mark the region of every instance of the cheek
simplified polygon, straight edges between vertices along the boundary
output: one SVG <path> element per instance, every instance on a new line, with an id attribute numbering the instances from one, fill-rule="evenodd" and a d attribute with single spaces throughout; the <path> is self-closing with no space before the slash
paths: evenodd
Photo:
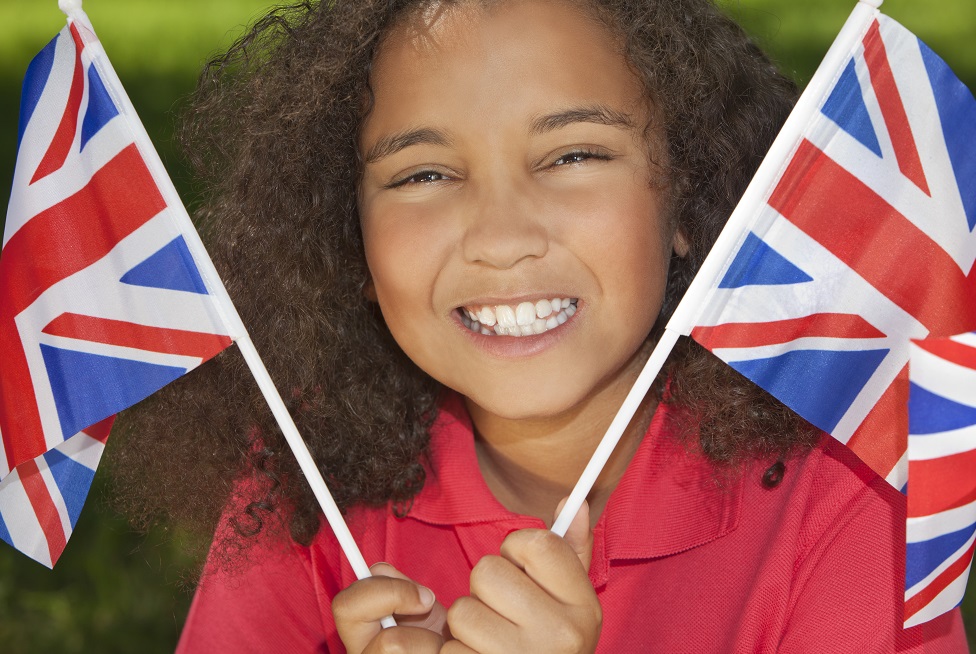
<path id="1" fill-rule="evenodd" d="M 662 301 L 671 249 L 665 245 L 665 236 L 658 195 L 650 190 L 638 186 L 620 189 L 614 198 L 606 197 L 601 211 L 592 213 L 587 221 L 586 240 L 591 244 L 587 249 L 588 265 L 597 271 L 604 292 L 617 303 L 630 319 L 646 322 L 648 313 L 655 319 Z"/>
<path id="2" fill-rule="evenodd" d="M 367 209 L 363 211 L 362 229 L 366 259 L 381 307 L 391 306 L 401 297 L 414 295 L 418 291 L 416 282 L 425 276 L 424 266 L 430 259 L 428 250 L 433 246 L 432 235 L 425 231 L 423 222 L 417 212 L 402 209 L 397 211 L 376 209 Z"/>
<path id="3" fill-rule="evenodd" d="M 392 335 L 403 351 L 420 366 L 433 354 L 429 333 L 441 317 L 434 308 L 433 299 L 446 252 L 450 250 L 450 238 L 431 211 L 409 206 L 384 207 L 367 207 L 362 210 L 362 229 L 366 258 L 379 306 L 384 320 Z"/>

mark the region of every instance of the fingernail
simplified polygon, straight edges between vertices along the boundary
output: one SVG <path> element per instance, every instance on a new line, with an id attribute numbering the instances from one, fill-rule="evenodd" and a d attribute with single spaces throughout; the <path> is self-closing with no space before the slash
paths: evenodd
<path id="1" fill-rule="evenodd" d="M 420 586 L 418 591 L 420 600 L 425 607 L 432 606 L 435 600 L 434 594 L 428 587 Z"/>

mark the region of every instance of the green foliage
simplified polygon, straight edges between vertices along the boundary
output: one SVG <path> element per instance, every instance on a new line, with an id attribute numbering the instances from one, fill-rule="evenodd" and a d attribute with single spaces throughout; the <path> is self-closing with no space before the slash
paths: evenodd
<path id="1" fill-rule="evenodd" d="M 107 482 L 101 472 L 64 555 L 53 572 L 0 544 L 0 642 L 7 653 L 37 652 L 172 652 L 190 600 L 180 581 L 194 565 L 183 541 L 160 527 L 145 536 L 138 535 L 100 500 Z M 272 3 L 260 0 L 87 0 L 84 5 L 136 108 L 179 187 L 185 186 L 186 174 L 170 143 L 179 100 L 192 90 L 197 72 L 209 54 L 227 45 L 243 26 Z M 805 83 L 854 4 L 854 0 L 818 0 L 812 3 L 789 0 L 720 0 L 728 12 L 747 27 L 783 68 Z M 21 79 L 29 61 L 65 24 L 55 0 L 3 0 L 0 4 L 0 126 L 0 199 L 8 197 L 16 146 L 16 126 Z M 971 88 L 976 88 L 976 4 L 971 0 L 941 0 L 936 9 L 916 0 L 886 0 L 884 10 L 916 33 L 947 61 Z M 976 589 L 970 589 L 964 607 L 970 638 L 976 647 Z"/>
<path id="2" fill-rule="evenodd" d="M 817 0 L 813 2 L 796 2 L 788 0 L 718 0 L 719 4 L 752 34 L 785 70 L 802 84 L 808 80 L 855 4 L 855 0 Z M 948 63 L 960 79 L 972 89 L 976 87 L 976 59 L 973 40 L 976 35 L 976 4 L 970 0 L 944 0 L 932 5 L 914 0 L 885 0 L 881 8 L 887 15 L 903 24 L 925 42 Z"/>
<path id="3" fill-rule="evenodd" d="M 198 73 L 209 56 L 227 46 L 251 22 L 274 3 L 263 0 L 86 0 L 84 7 L 115 69 L 179 189 L 185 188 L 186 172 L 171 141 L 179 102 L 193 90 Z M 57 0 L 0 0 L 0 125 L 6 126 L 0 132 L 0 199 L 8 199 L 16 150 L 17 125 L 22 78 L 29 62 L 64 26 L 65 18 L 58 8 Z"/>
<path id="4" fill-rule="evenodd" d="M 181 538 L 173 537 L 167 529 L 159 528 L 144 537 L 135 533 L 123 518 L 112 512 L 102 500 L 106 479 L 98 474 L 89 499 L 62 557 L 53 572 L 0 542 L 0 638 L 4 651 L 14 654 L 57 652 L 68 654 L 91 653 L 172 652 L 188 609 L 191 592 L 182 581 L 194 568 Z"/>

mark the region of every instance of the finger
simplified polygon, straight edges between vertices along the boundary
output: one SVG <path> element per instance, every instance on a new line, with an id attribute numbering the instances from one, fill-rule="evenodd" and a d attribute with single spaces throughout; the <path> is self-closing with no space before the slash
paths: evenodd
<path id="1" fill-rule="evenodd" d="M 404 653 L 417 654 L 428 652 L 432 654 L 440 652 L 444 641 L 438 634 L 426 629 L 398 625 L 393 628 L 382 630 L 369 642 L 362 654 L 400 654 Z"/>
<path id="2" fill-rule="evenodd" d="M 440 650 L 440 654 L 477 654 L 475 650 L 472 649 L 459 640 L 452 640 L 444 643 L 444 644 Z"/>
<path id="3" fill-rule="evenodd" d="M 550 531 L 537 529 L 525 529 L 511 533 L 502 543 L 500 554 L 525 572 L 531 579 L 556 600 L 565 604 L 578 605 L 588 603 L 594 592 L 585 568 L 576 551 L 562 538 Z"/>
<path id="4" fill-rule="evenodd" d="M 444 639 L 450 638 L 450 633 L 447 624 L 447 608 L 441 603 L 435 599 L 432 608 L 426 613 L 414 615 L 396 615 L 397 625 L 424 628 L 439 634 Z M 390 564 L 383 562 L 379 562 L 370 567 L 371 573 L 375 576 L 383 576 L 415 582 Z"/>
<path id="5" fill-rule="evenodd" d="M 361 652 L 381 630 L 379 619 L 392 614 L 413 615 L 425 614 L 430 611 L 434 602 L 434 595 L 429 590 L 410 581 L 383 576 L 375 576 L 355 582 L 335 596 L 332 603 L 332 609 L 338 633 L 349 652 Z"/>
<path id="6" fill-rule="evenodd" d="M 448 610 L 448 622 L 453 637 L 471 649 L 482 654 L 507 653 L 512 651 L 511 644 L 517 642 L 518 628 L 508 620 L 494 611 L 478 599 L 463 595 L 455 601 Z"/>
<path id="7" fill-rule="evenodd" d="M 481 558 L 473 569 L 470 576 L 470 595 L 481 602 L 504 618 L 516 625 L 524 626 L 527 621 L 540 621 L 553 615 L 562 609 L 562 605 L 543 589 L 520 568 L 504 557 L 489 555 Z"/>
<path id="8" fill-rule="evenodd" d="M 588 573 L 591 561 L 593 544 L 593 536 L 590 527 L 590 519 L 588 503 L 584 500 L 579 510 L 567 529 L 564 539 L 576 553 L 584 568 Z M 570 498 L 566 497 L 559 502 L 554 515 L 554 519 L 558 516 L 566 502 Z"/>

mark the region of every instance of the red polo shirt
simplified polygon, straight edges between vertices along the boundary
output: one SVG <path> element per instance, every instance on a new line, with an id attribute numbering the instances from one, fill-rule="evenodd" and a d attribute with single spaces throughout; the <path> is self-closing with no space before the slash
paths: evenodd
<path id="1" fill-rule="evenodd" d="M 807 652 L 825 653 L 968 652 L 959 610 L 906 632 L 900 629 L 903 600 L 905 499 L 828 436 L 805 458 L 787 461 L 782 481 L 770 489 L 760 482 L 768 463 L 750 467 L 739 479 L 722 481 L 707 462 L 676 443 L 667 433 L 666 409 L 661 407 L 595 528 L 591 576 L 605 614 L 598 652 L 736 653 Z M 430 588 L 446 606 L 467 592 L 470 569 L 484 554 L 497 553 L 504 536 L 517 529 L 545 527 L 540 520 L 508 512 L 492 495 L 478 470 L 470 420 L 459 398 L 447 399 L 433 429 L 428 479 L 406 519 L 394 517 L 388 509 L 354 509 L 347 519 L 367 562 L 386 561 Z M 330 612 L 331 597 L 356 579 L 328 527 L 324 525 L 310 546 L 266 543 L 251 555 L 251 564 L 238 574 L 217 573 L 203 578 L 186 623 L 178 652 L 343 652 Z"/>

